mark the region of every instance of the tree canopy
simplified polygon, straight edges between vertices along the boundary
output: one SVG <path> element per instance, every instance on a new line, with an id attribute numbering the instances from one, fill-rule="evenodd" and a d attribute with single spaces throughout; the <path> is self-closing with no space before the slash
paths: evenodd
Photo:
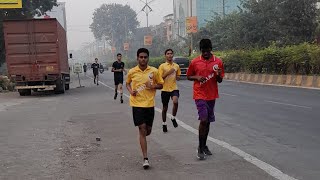
<path id="1" fill-rule="evenodd" d="M 231 49 L 254 48 L 260 48 L 267 47 L 274 43 L 280 46 L 299 44 L 305 42 L 312 42 L 315 40 L 316 30 L 318 25 L 317 18 L 317 0 L 247 0 L 242 0 L 242 5 L 237 12 L 232 13 L 223 17 L 216 17 L 208 22 L 207 26 L 198 33 L 199 38 L 203 36 L 203 34 L 210 37 L 214 43 L 216 49 Z"/>
<path id="2" fill-rule="evenodd" d="M 137 20 L 137 15 L 135 11 L 131 7 L 127 5 L 115 4 L 103 4 L 100 8 L 96 9 L 93 15 L 93 22 L 90 27 L 96 39 L 104 39 L 108 41 L 118 49 L 123 47 L 123 43 L 128 40 L 135 31 L 139 25 L 139 23 Z"/>

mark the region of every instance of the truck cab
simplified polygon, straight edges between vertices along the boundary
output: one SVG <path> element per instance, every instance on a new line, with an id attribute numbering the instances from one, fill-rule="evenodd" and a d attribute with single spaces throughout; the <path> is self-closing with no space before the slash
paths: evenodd
<path id="1" fill-rule="evenodd" d="M 186 77 L 188 68 L 189 66 L 189 59 L 185 57 L 174 57 L 173 60 L 173 62 L 179 65 L 180 67 L 181 72 L 181 76 L 182 76 Z"/>

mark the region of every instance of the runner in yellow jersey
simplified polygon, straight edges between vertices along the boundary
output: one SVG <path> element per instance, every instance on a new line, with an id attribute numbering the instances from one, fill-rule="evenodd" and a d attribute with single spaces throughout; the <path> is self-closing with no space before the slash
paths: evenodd
<path id="1" fill-rule="evenodd" d="M 168 106 L 171 97 L 173 103 L 172 115 L 171 120 L 175 128 L 179 126 L 178 125 L 175 118 L 177 113 L 178 107 L 179 92 L 178 88 L 177 83 L 176 81 L 180 79 L 181 71 L 179 65 L 173 62 L 173 57 L 174 53 L 172 49 L 167 49 L 165 52 L 166 62 L 160 65 L 159 68 L 159 72 L 160 76 L 164 79 L 163 89 L 162 90 L 161 97 L 163 106 L 162 115 L 163 122 L 162 129 L 163 127 L 163 132 L 167 132 L 167 126 L 166 121 Z"/>
<path id="2" fill-rule="evenodd" d="M 128 75 L 126 82 L 126 86 L 130 94 L 130 106 L 132 106 L 133 112 L 133 117 L 134 123 L 139 129 L 139 136 L 140 144 L 144 160 L 143 165 L 144 169 L 148 169 L 150 165 L 147 153 L 147 143 L 146 136 L 149 136 L 151 133 L 154 117 L 155 95 L 157 89 L 163 89 L 163 80 L 159 74 L 157 69 L 148 65 L 149 55 L 148 49 L 140 48 L 137 52 L 137 57 L 138 65 L 135 67 L 129 70 Z"/>

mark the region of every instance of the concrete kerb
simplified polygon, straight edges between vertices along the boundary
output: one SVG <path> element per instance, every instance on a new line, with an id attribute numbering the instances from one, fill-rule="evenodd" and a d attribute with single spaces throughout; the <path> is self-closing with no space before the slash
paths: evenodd
<path id="1" fill-rule="evenodd" d="M 268 85 L 280 86 L 289 87 L 305 88 L 310 89 L 320 89 L 320 76 L 313 76 L 293 75 L 278 75 L 258 74 L 238 73 L 226 73 L 226 79 L 233 81 L 245 82 L 253 84 Z"/>

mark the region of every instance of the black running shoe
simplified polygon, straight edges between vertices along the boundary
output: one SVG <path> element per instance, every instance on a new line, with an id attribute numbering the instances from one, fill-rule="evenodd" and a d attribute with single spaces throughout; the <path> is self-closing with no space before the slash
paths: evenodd
<path id="1" fill-rule="evenodd" d="M 121 97 L 120 103 L 121 101 L 121 105 L 123 103 L 123 99 Z"/>
<path id="2" fill-rule="evenodd" d="M 212 153 L 209 149 L 208 146 L 205 146 L 204 150 L 203 148 L 203 151 L 205 155 L 210 155 L 208 156 L 212 155 Z"/>
<path id="3" fill-rule="evenodd" d="M 168 132 L 167 127 L 167 125 L 163 125 L 163 127 L 162 128 L 164 133 Z"/>
<path id="4" fill-rule="evenodd" d="M 197 155 L 198 159 L 200 160 L 204 160 L 205 159 L 205 155 L 203 150 L 200 148 L 198 148 Z"/>
<path id="5" fill-rule="evenodd" d="M 176 123 L 176 119 L 171 119 L 172 122 L 174 127 L 177 128 L 178 126 L 177 121 Z"/>
<path id="6" fill-rule="evenodd" d="M 117 93 L 115 93 L 114 98 L 115 101 L 117 98 Z"/>

